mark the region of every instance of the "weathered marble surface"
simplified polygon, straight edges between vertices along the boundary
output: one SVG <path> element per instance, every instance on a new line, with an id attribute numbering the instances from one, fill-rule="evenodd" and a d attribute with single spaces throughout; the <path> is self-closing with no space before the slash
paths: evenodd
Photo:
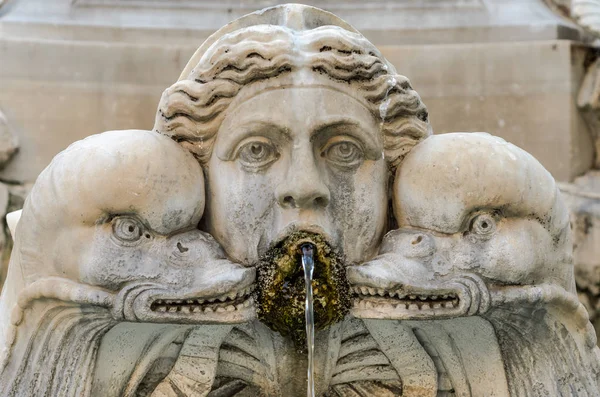
<path id="1" fill-rule="evenodd" d="M 344 320 L 316 331 L 316 395 L 335 396 L 600 396 L 598 350 L 586 310 L 575 295 L 569 214 L 552 177 L 531 154 L 488 134 L 451 134 L 432 136 L 428 111 L 406 77 L 399 75 L 374 45 L 338 17 L 311 7 L 289 4 L 250 14 L 216 32 L 198 49 L 175 84 L 165 90 L 158 107 L 153 131 L 111 131 L 77 142 L 55 158 L 34 185 L 15 231 L 16 242 L 0 304 L 1 366 L 0 396 L 305 396 L 306 357 L 290 339 L 257 320 L 252 288 L 283 295 L 286 290 L 271 290 L 273 279 L 256 277 L 256 266 L 273 261 L 275 278 L 284 273 L 299 274 L 298 254 L 291 250 L 283 263 L 269 257 L 270 248 L 286 245 L 295 235 L 332 250 L 320 262 L 336 259 L 344 264 L 352 296 L 331 296 L 332 282 L 346 277 L 343 272 L 328 275 L 315 289 L 315 302 L 351 298 L 355 306 Z"/>

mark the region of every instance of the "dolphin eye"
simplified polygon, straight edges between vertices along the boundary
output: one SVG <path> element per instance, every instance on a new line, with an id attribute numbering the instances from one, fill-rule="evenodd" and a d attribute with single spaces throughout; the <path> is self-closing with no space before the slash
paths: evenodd
<path id="1" fill-rule="evenodd" d="M 471 232 L 480 235 L 486 236 L 490 235 L 494 233 L 496 229 L 496 221 L 490 214 L 484 213 L 486 214 L 480 214 L 473 218 L 471 222 L 470 229 Z"/>
<path id="2" fill-rule="evenodd" d="M 142 223 L 138 220 L 132 217 L 118 217 L 113 220 L 112 226 L 113 228 L 113 235 L 121 242 L 128 244 L 134 243 L 140 240 L 144 233 L 144 227 Z"/>

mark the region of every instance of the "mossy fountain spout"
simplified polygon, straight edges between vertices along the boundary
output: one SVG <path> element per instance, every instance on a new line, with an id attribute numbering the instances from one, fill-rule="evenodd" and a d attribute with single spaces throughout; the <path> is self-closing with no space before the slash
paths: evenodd
<path id="1" fill-rule="evenodd" d="M 341 257 L 326 241 L 323 236 L 305 231 L 297 231 L 290 234 L 282 241 L 269 250 L 257 266 L 258 282 L 260 286 L 257 297 L 259 317 L 272 329 L 293 340 L 298 350 L 306 352 L 307 344 L 306 302 L 307 296 L 304 266 L 305 254 L 312 253 L 311 259 L 313 274 L 311 275 L 314 304 L 314 329 L 324 329 L 341 320 L 349 310 L 349 288 L 345 274 L 345 267 Z M 312 250 L 306 249 L 312 246 Z"/>

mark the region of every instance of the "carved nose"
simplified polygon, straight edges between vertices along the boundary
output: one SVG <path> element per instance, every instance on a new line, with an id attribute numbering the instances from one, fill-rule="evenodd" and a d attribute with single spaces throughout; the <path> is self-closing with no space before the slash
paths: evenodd
<path id="1" fill-rule="evenodd" d="M 292 175 L 288 175 L 285 182 L 279 186 L 276 192 L 278 204 L 283 208 L 301 208 L 305 209 L 312 208 L 324 208 L 328 206 L 330 201 L 330 193 L 328 188 L 323 182 L 317 170 L 311 172 L 296 172 Z"/>
<path id="2" fill-rule="evenodd" d="M 408 237 L 405 241 L 405 256 L 408 258 L 422 258 L 430 256 L 434 253 L 435 249 L 435 243 L 432 237 L 427 234 L 421 233 L 418 233 L 407 236 Z"/>
<path id="3" fill-rule="evenodd" d="M 320 191 L 310 192 L 287 192 L 287 194 L 282 194 L 278 199 L 280 205 L 284 208 L 311 208 L 326 207 L 329 203 L 329 192 L 324 189 Z"/>

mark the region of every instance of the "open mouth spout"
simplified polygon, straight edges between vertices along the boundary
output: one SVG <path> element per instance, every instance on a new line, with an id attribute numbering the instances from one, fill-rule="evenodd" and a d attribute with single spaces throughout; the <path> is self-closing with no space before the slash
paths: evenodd
<path id="1" fill-rule="evenodd" d="M 286 336 L 291 336 L 297 347 L 302 348 L 306 341 L 305 314 L 306 285 L 302 261 L 301 245 L 309 243 L 314 247 L 314 271 L 312 279 L 315 329 L 323 329 L 343 318 L 350 308 L 350 300 L 349 287 L 342 258 L 321 235 L 305 231 L 294 231 L 269 250 L 257 265 L 258 290 L 257 295 L 257 312 L 260 319 L 272 329 Z"/>

